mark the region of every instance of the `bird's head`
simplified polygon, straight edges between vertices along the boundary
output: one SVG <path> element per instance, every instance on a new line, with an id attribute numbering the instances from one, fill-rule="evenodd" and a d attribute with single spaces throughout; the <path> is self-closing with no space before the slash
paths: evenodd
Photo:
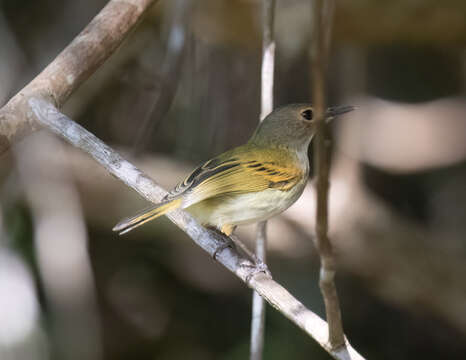
<path id="1" fill-rule="evenodd" d="M 252 143 L 265 146 L 284 147 L 306 150 L 315 132 L 316 126 L 314 110 L 311 104 L 301 103 L 297 104 L 290 104 L 276 109 L 272 112 L 259 124 L 250 141 Z M 340 115 L 356 109 L 354 106 L 329 107 L 324 114 L 327 122 Z"/>

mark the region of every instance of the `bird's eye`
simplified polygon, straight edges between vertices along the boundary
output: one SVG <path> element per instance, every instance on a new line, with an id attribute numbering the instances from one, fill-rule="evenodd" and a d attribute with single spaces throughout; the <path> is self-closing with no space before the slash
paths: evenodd
<path id="1" fill-rule="evenodd" d="M 301 113 L 301 116 L 308 121 L 312 120 L 313 118 L 313 111 L 311 109 L 307 109 L 305 110 Z"/>

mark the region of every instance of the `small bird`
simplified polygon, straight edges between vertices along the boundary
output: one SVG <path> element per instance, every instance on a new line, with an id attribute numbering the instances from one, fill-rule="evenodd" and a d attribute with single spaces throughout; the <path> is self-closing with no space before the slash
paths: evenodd
<path id="1" fill-rule="evenodd" d="M 314 111 L 310 104 L 291 104 L 276 109 L 261 122 L 247 143 L 232 149 L 206 162 L 197 168 L 185 179 L 166 195 L 163 201 L 137 214 L 118 223 L 113 229 L 121 235 L 147 222 L 178 208 L 184 209 L 197 219 L 202 225 L 215 228 L 228 236 L 233 232 L 236 226 L 266 220 L 284 211 L 294 203 L 302 193 L 309 176 L 308 148 L 315 131 Z M 352 111 L 356 107 L 350 106 L 340 106 L 327 109 L 325 116 L 328 121 L 339 115 Z"/>

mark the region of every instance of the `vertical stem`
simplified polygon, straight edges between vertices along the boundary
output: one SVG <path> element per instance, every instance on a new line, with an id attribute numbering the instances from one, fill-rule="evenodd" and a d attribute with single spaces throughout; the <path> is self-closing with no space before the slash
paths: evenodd
<path id="1" fill-rule="evenodd" d="M 316 241 L 321 261 L 320 278 L 319 283 L 325 305 L 327 319 L 329 326 L 329 343 L 334 350 L 345 343 L 339 302 L 334 279 L 336 268 L 332 246 L 328 237 L 328 202 L 329 180 L 329 156 L 326 145 L 325 110 L 325 72 L 327 63 L 334 6 L 333 0 L 313 0 L 313 39 L 311 49 L 312 73 L 312 90 L 314 110 L 316 122 L 316 134 L 314 142 L 314 162 L 316 178 L 315 184 L 317 195 L 316 228 Z"/>
<path id="2" fill-rule="evenodd" d="M 261 107 L 260 122 L 273 110 L 273 96 L 274 74 L 275 50 L 275 43 L 273 33 L 275 0 L 264 0 L 263 5 L 263 38 L 262 55 L 261 78 Z"/>
<path id="3" fill-rule="evenodd" d="M 263 351 L 265 331 L 265 303 L 263 298 L 255 291 L 253 292 L 252 307 L 251 334 L 250 360 L 261 360 L 263 356 Z M 266 229 L 267 221 L 263 221 L 257 224 L 256 253 L 257 258 L 266 263 L 266 248 L 267 244 Z"/>
<path id="4" fill-rule="evenodd" d="M 274 61 L 275 59 L 275 44 L 273 35 L 275 0 L 263 0 L 263 34 L 261 80 L 261 105 L 260 122 L 273 110 Z M 254 291 L 252 305 L 251 337 L 250 360 L 261 360 L 263 357 L 263 351 L 265 327 L 265 304 L 263 298 Z M 267 238 L 266 233 L 266 221 L 257 224 L 256 253 L 257 258 L 265 263 L 266 259 Z"/>

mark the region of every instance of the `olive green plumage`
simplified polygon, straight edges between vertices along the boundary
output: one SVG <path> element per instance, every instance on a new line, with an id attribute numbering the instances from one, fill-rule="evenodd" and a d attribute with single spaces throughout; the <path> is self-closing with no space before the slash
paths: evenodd
<path id="1" fill-rule="evenodd" d="M 248 143 L 230 150 L 206 162 L 197 168 L 168 194 L 162 202 L 130 218 L 123 220 L 112 229 L 122 234 L 131 230 L 174 209 L 181 208 L 189 212 L 203 225 L 217 228 L 228 235 L 234 230 L 235 226 L 265 220 L 283 211 L 294 203 L 302 193 L 308 178 L 309 165 L 307 150 L 315 130 L 312 107 L 308 104 L 292 104 L 277 109 L 267 116 L 258 126 Z M 326 115 L 328 119 L 354 109 L 348 106 L 328 109 Z"/>

